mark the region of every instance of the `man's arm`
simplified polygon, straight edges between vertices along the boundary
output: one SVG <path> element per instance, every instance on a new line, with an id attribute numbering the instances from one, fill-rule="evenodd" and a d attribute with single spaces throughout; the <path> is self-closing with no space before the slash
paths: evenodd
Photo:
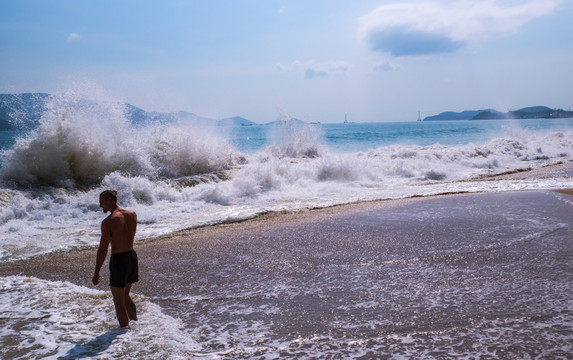
<path id="1" fill-rule="evenodd" d="M 108 248 L 111 241 L 111 238 L 109 222 L 106 218 L 102 223 L 101 228 L 101 233 L 102 231 L 100 242 L 98 249 L 96 258 L 96 262 L 94 274 L 92 279 L 92 283 L 96 286 L 99 282 L 99 274 L 104 262 L 107 255 Z"/>

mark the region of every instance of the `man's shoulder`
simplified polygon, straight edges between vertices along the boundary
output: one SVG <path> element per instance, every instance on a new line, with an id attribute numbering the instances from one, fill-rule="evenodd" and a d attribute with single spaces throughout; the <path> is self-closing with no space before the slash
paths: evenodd
<path id="1" fill-rule="evenodd" d="M 113 222 L 118 221 L 122 222 L 126 221 L 135 220 L 137 219 L 137 214 L 133 211 L 121 208 L 119 208 L 113 212 L 108 218 L 110 219 L 110 223 L 112 220 Z"/>
<path id="2" fill-rule="evenodd" d="M 119 213 L 124 216 L 136 216 L 135 211 L 131 210 L 123 209 L 124 208 L 119 208 Z"/>
<path id="3" fill-rule="evenodd" d="M 121 208 L 120 211 L 124 216 L 135 217 L 137 216 L 135 212 L 135 211 L 125 209 Z"/>
<path id="4" fill-rule="evenodd" d="M 112 223 L 114 223 L 123 222 L 126 215 L 121 209 L 118 209 L 114 211 L 105 219 L 103 220 L 111 224 Z"/>
<path id="5" fill-rule="evenodd" d="M 108 228 L 113 227 L 112 214 L 111 214 L 104 218 L 101 223 L 102 231 L 105 229 L 110 229 Z"/>

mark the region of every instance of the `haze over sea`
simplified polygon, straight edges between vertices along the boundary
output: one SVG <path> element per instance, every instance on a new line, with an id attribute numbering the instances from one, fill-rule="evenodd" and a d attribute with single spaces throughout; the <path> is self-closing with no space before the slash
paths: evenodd
<path id="1" fill-rule="evenodd" d="M 498 192 L 516 190 L 565 188 L 570 186 L 569 179 L 552 177 L 530 180 L 481 181 L 483 176 L 532 168 L 573 160 L 573 119 L 417 122 L 368 123 L 299 124 L 284 115 L 277 124 L 233 127 L 208 126 L 198 127 L 188 123 L 132 125 L 125 117 L 123 105 L 117 102 L 84 102 L 72 97 L 53 97 L 37 129 L 27 132 L 0 132 L 2 150 L 0 176 L 0 261 L 6 263 L 52 252 L 96 245 L 99 240 L 99 224 L 103 217 L 97 202 L 99 193 L 107 188 L 118 189 L 120 205 L 136 211 L 139 219 L 137 240 L 206 225 L 236 222 L 271 212 L 296 211 L 347 203 L 461 192 Z M 101 292 L 65 283 L 52 282 L 26 277 L 4 277 L 0 279 L 2 312 L 8 314 L 7 326 L 0 334 L 7 344 L 30 343 L 20 349 L 22 358 L 70 353 L 70 344 L 77 340 L 72 333 L 98 335 L 109 325 L 95 317 L 107 313 L 109 300 Z M 60 311 L 72 305 L 57 302 L 70 296 L 88 302 L 95 310 L 88 323 L 74 323 Z M 17 331 L 16 318 L 41 316 L 46 300 L 51 304 L 47 316 L 56 317 L 47 333 L 37 329 Z M 165 326 L 164 336 L 174 341 L 185 336 L 177 329 L 178 319 L 168 318 L 154 302 L 145 302 L 144 309 L 162 322 L 176 326 Z M 183 353 L 197 350 L 196 344 L 183 341 L 190 349 L 178 349 Z M 160 344 L 151 341 L 143 352 L 149 354 Z M 123 333 L 107 333 L 105 341 L 111 342 Z M 104 350 L 112 353 L 119 350 L 112 347 Z M 82 312 L 78 304 L 71 312 Z M 137 327 L 152 326 L 142 321 Z"/>

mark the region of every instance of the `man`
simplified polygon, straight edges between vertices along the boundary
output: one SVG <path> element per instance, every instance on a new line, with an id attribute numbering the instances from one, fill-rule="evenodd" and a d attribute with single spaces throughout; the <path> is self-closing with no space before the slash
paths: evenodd
<path id="1" fill-rule="evenodd" d="M 99 283 L 99 273 L 106 257 L 109 245 L 111 244 L 110 271 L 110 286 L 113 298 L 117 318 L 121 327 L 127 327 L 130 320 L 137 320 L 136 308 L 129 294 L 133 283 L 138 281 L 138 259 L 133 247 L 137 223 L 137 213 L 119 207 L 117 203 L 117 190 L 106 190 L 100 194 L 99 201 L 104 213 L 112 213 L 101 222 L 101 237 L 96 259 L 95 271 L 92 281 L 95 286 Z"/>

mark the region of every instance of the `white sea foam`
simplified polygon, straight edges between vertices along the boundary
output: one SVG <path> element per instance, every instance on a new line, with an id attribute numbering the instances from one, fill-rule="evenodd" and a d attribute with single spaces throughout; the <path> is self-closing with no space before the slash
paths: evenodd
<path id="1" fill-rule="evenodd" d="M 53 97 L 38 129 L 17 140 L 14 147 L 2 153 L 0 175 L 0 261 L 17 259 L 66 248 L 97 244 L 99 237 L 99 223 L 102 219 L 97 202 L 99 192 L 107 188 L 119 190 L 121 205 L 137 211 L 139 220 L 138 239 L 185 228 L 249 218 L 270 211 L 295 210 L 358 201 L 466 191 L 498 191 L 553 188 L 569 186 L 568 179 L 550 178 L 531 181 L 463 181 L 473 176 L 535 166 L 573 159 L 573 131 L 529 131 L 509 126 L 494 139 L 486 143 L 453 145 L 391 145 L 360 152 L 338 152 L 321 143 L 321 127 L 283 120 L 269 128 L 271 144 L 258 152 L 242 154 L 231 146 L 224 135 L 215 135 L 219 128 L 192 127 L 187 124 L 129 124 L 125 117 L 125 106 L 111 101 L 86 101 L 77 96 L 66 95 Z"/>
<path id="2" fill-rule="evenodd" d="M 184 125 L 176 127 L 165 126 L 137 127 L 129 123 L 125 116 L 125 105 L 115 102 L 90 101 L 71 97 L 53 97 L 48 104 L 48 109 L 41 118 L 39 128 L 19 139 L 13 147 L 3 153 L 0 177 L 5 181 L 23 185 L 56 185 L 62 187 L 72 187 L 76 185 L 91 185 L 99 183 L 106 175 L 117 171 L 130 176 L 143 176 L 148 178 L 189 176 L 227 169 L 243 160 L 224 139 L 215 139 L 200 128 L 189 128 Z"/>
<path id="3" fill-rule="evenodd" d="M 0 277 L 0 311 L 3 315 L 3 325 L 0 330 L 0 359 L 61 358 L 67 359 L 86 358 L 111 359 L 116 358 L 159 358 L 182 359 L 192 358 L 199 353 L 200 348 L 178 320 L 165 315 L 158 306 L 144 298 L 136 295 L 134 299 L 138 306 L 139 320 L 130 324 L 130 329 L 126 330 L 118 329 L 110 293 L 81 287 L 65 282 L 57 282 L 17 276 Z"/>

